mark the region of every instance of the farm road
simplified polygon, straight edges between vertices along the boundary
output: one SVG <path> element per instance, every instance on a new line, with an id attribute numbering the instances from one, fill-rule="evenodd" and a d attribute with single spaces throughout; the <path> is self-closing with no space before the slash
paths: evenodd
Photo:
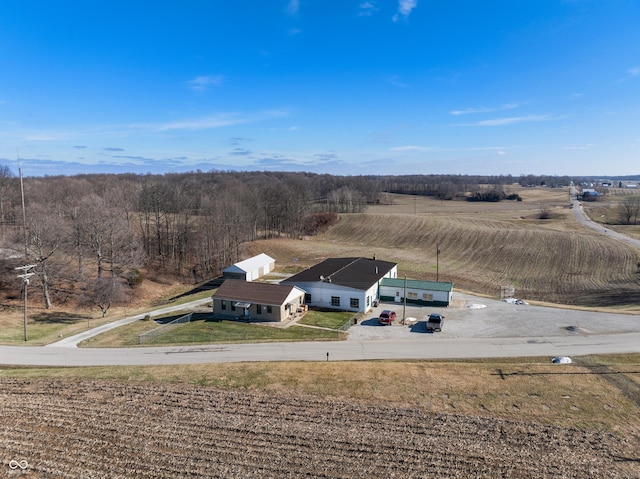
<path id="1" fill-rule="evenodd" d="M 634 247 L 640 250 L 640 240 L 635 239 L 609 229 L 598 223 L 591 220 L 583 211 L 582 203 L 577 199 L 575 187 L 572 187 L 571 192 L 572 203 L 573 207 L 572 209 L 574 217 L 581 224 L 617 240 L 621 241 Z"/>

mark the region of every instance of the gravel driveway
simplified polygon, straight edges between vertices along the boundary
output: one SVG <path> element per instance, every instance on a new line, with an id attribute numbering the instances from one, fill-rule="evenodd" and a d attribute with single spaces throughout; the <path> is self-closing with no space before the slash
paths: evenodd
<path id="1" fill-rule="evenodd" d="M 640 317 L 633 315 L 604 313 L 509 303 L 504 301 L 493 300 L 460 293 L 454 293 L 454 298 L 450 307 L 421 307 L 406 305 L 406 318 L 417 318 L 416 324 L 402 325 L 403 303 L 383 303 L 366 315 L 364 319 L 349 329 L 349 340 L 404 338 L 415 338 L 421 335 L 454 338 L 462 338 L 481 337 L 485 338 L 530 337 L 625 333 L 630 332 L 640 332 Z M 442 332 L 426 333 L 426 317 L 432 313 L 440 313 L 446 316 Z M 396 311 L 398 318 L 392 326 L 379 326 L 376 318 L 384 308 Z"/>

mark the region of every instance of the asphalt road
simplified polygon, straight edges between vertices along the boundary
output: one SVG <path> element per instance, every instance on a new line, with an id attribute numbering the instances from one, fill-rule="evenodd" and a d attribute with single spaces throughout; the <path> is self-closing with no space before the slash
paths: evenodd
<path id="1" fill-rule="evenodd" d="M 10 365 L 75 366 L 160 365 L 266 361 L 344 361 L 349 360 L 463 358 L 543 356 L 574 356 L 592 354 L 635 352 L 640 348 L 640 333 L 630 333 L 592 336 L 586 335 L 544 337 L 492 338 L 449 338 L 445 336 L 427 335 L 414 339 L 359 340 L 326 342 L 240 344 L 151 348 L 127 348 L 107 349 L 51 347 L 47 348 L 29 347 L 0 347 L 0 364 Z"/>
<path id="2" fill-rule="evenodd" d="M 640 250 L 640 240 L 635 239 L 609 229 L 602 225 L 589 219 L 584 212 L 582 204 L 576 197 L 576 191 L 575 187 L 572 187 L 571 194 L 574 218 L 580 223 L 611 238 L 621 241 Z"/>

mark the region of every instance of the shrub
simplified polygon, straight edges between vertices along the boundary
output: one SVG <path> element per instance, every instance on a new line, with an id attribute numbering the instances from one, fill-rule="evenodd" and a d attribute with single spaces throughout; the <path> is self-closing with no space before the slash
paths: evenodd
<path id="1" fill-rule="evenodd" d="M 304 235 L 315 235 L 323 233 L 331 226 L 335 225 L 338 221 L 338 214 L 334 212 L 329 212 L 325 213 L 317 213 L 309 215 L 304 218 L 303 228 L 302 231 Z"/>

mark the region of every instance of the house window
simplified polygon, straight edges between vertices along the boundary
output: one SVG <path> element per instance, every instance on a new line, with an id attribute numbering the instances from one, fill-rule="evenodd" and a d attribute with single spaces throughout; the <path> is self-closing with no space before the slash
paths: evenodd
<path id="1" fill-rule="evenodd" d="M 258 304 L 256 306 L 256 313 L 258 314 L 262 314 L 262 305 Z"/>
<path id="2" fill-rule="evenodd" d="M 221 310 L 226 310 L 226 302 L 225 300 L 221 300 Z"/>
<path id="3" fill-rule="evenodd" d="M 371 302 L 371 298 L 372 297 L 368 296 L 366 298 L 366 306 L 369 307 Z"/>
<path id="4" fill-rule="evenodd" d="M 336 296 L 332 296 L 331 299 L 331 305 L 334 306 L 339 307 L 340 305 L 340 297 Z"/>
<path id="5" fill-rule="evenodd" d="M 408 299 L 412 299 L 417 300 L 418 298 L 418 293 L 416 292 L 407 292 L 407 297 Z"/>
<path id="6" fill-rule="evenodd" d="M 433 294 L 428 293 L 424 293 L 423 296 L 423 300 L 426 301 L 433 301 Z"/>
<path id="7" fill-rule="evenodd" d="M 350 308 L 359 309 L 359 298 L 350 298 Z"/>
<path id="8" fill-rule="evenodd" d="M 305 293 L 304 300 L 305 303 L 309 304 L 311 303 L 312 297 L 310 293 Z"/>
<path id="9" fill-rule="evenodd" d="M 232 302 L 231 305 L 231 309 L 232 311 L 236 311 L 235 303 Z"/>
<path id="10" fill-rule="evenodd" d="M 273 306 L 269 305 L 265 308 L 267 309 L 267 313 L 270 314 L 272 313 L 272 307 Z"/>

